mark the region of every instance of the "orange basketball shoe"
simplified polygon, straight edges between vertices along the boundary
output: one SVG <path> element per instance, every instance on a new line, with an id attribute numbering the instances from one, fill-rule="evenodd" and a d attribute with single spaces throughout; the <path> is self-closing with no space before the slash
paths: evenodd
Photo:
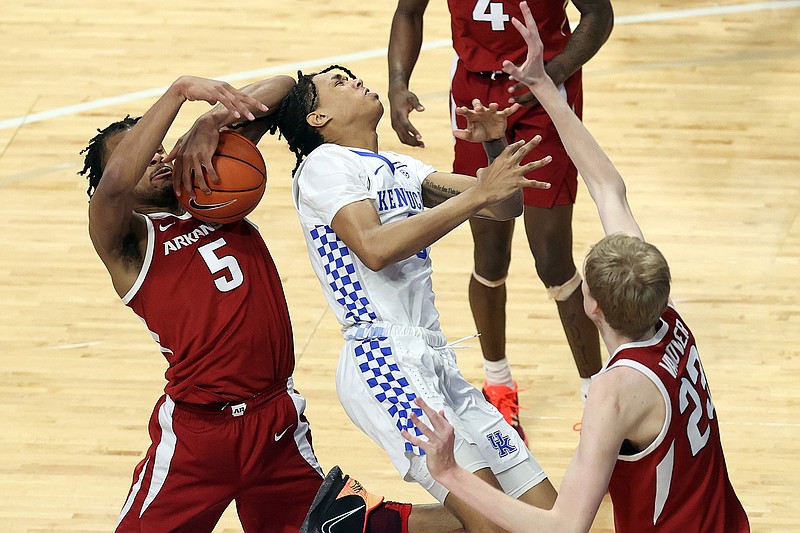
<path id="1" fill-rule="evenodd" d="M 359 482 L 348 475 L 344 475 L 338 466 L 334 466 L 325 478 L 312 503 L 300 530 L 300 533 L 357 533 L 366 531 L 367 519 L 370 512 L 382 503 L 384 498 L 369 494 Z"/>
<path id="2" fill-rule="evenodd" d="M 513 389 L 503 385 L 490 385 L 486 381 L 482 389 L 483 395 L 491 404 L 495 406 L 505 419 L 518 433 L 523 440 L 526 446 L 528 446 L 528 440 L 522 427 L 519 420 L 519 410 L 521 409 L 518 399 L 518 394 L 519 390 L 516 382 L 513 382 Z"/>

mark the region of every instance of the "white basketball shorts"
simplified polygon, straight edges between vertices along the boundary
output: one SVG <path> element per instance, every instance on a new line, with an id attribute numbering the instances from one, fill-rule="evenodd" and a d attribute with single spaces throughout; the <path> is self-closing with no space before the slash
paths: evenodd
<path id="1" fill-rule="evenodd" d="M 351 420 L 385 450 L 394 465 L 406 481 L 416 481 L 442 503 L 449 491 L 433 480 L 427 468 L 423 451 L 410 443 L 401 435 L 402 429 L 421 436 L 409 417 L 413 412 L 426 423 L 430 423 L 413 401 L 418 395 L 435 410 L 444 410 L 446 418 L 455 428 L 455 456 L 459 465 L 472 472 L 489 467 L 507 494 L 516 498 L 545 479 L 546 475 L 517 433 L 475 387 L 465 380 L 457 366 L 454 352 L 446 345 L 443 333 L 420 328 L 382 323 L 375 323 L 351 328 L 347 330 L 337 369 L 336 384 L 340 401 Z"/>

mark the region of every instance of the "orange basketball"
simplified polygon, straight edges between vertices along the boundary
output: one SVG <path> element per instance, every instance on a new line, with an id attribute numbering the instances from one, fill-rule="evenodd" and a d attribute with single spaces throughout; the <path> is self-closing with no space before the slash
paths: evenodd
<path id="1" fill-rule="evenodd" d="M 208 195 L 201 191 L 197 185 L 192 184 L 196 198 L 192 199 L 189 194 L 182 194 L 179 198 L 184 208 L 197 218 L 210 222 L 227 223 L 240 220 L 253 211 L 263 196 L 266 186 L 266 165 L 262 156 L 255 144 L 245 137 L 235 132 L 226 130 L 221 132 L 217 148 L 212 158 L 212 163 L 219 179 L 217 184 L 208 179 L 207 183 L 212 192 Z"/>

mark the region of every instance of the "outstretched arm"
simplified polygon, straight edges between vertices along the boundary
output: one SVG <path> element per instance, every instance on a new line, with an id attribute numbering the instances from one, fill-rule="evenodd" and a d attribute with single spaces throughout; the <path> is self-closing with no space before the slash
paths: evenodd
<path id="1" fill-rule="evenodd" d="M 331 227 L 337 235 L 361 260 L 367 267 L 376 271 L 398 261 L 405 259 L 426 248 L 475 214 L 518 193 L 519 189 L 528 187 L 547 188 L 549 184 L 526 179 L 525 174 L 546 164 L 549 160 L 534 161 L 521 165 L 520 161 L 532 150 L 536 143 L 519 141 L 507 147 L 501 155 L 488 167 L 479 170 L 477 179 L 456 175 L 444 175 L 453 178 L 443 180 L 444 186 L 452 188 L 453 196 L 432 209 L 428 209 L 414 216 L 388 224 L 382 224 L 372 200 L 362 200 L 345 205 L 336 213 L 331 222 Z M 431 180 L 437 179 L 435 172 L 424 181 L 430 182 L 423 187 L 430 187 Z M 471 186 L 458 190 L 462 185 L 467 184 Z"/>
<path id="2" fill-rule="evenodd" d="M 528 86 L 550 116 L 557 129 L 563 144 L 586 184 L 590 194 L 596 204 L 606 234 L 620 232 L 644 239 L 642 233 L 634 218 L 627 201 L 625 184 L 620 174 L 596 141 L 559 93 L 555 85 L 545 71 L 543 64 L 543 47 L 535 22 L 526 2 L 522 2 L 520 6 L 525 20 L 524 24 L 515 18 L 512 22 L 528 44 L 528 53 L 525 63 L 519 67 L 508 61 L 504 61 L 503 70 L 516 80 Z"/>
<path id="3" fill-rule="evenodd" d="M 432 409 L 419 397 L 415 401 L 431 423 L 430 428 L 412 413 L 411 419 L 427 440 L 403 433 L 406 439 L 426 451 L 427 465 L 433 477 L 458 497 L 495 523 L 511 533 L 547 533 L 555 531 L 585 532 L 589 531 L 606 491 L 623 440 L 641 427 L 653 409 L 663 408 L 663 400 L 653 384 L 636 370 L 620 367 L 596 379 L 584 413 L 581 437 L 577 450 L 565 473 L 554 507 L 548 510 L 530 506 L 503 493 L 456 464 L 454 456 L 454 429 L 441 413 Z M 632 391 L 637 394 L 637 402 L 625 402 L 619 391 Z"/>

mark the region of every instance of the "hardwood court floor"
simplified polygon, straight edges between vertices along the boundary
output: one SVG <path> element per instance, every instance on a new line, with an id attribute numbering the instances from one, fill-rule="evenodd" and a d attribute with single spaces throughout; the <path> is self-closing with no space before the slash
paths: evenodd
<path id="1" fill-rule="evenodd" d="M 0 310 L 0 532 L 111 531 L 129 486 L 132 470 L 147 447 L 146 420 L 163 386 L 164 362 L 145 328 L 119 301 L 87 238 L 85 181 L 75 175 L 81 162 L 77 154 L 98 127 L 129 113 L 141 115 L 180 73 L 222 78 L 241 85 L 269 75 L 325 66 L 332 62 L 346 64 L 382 95 L 387 94 L 385 50 L 394 3 L 339 0 L 260 2 L 233 7 L 208 0 L 116 2 L 6 0 L 0 20 L 2 95 L 0 102 Z M 797 531 L 800 426 L 795 411 L 800 405 L 800 197 L 798 147 L 800 112 L 800 3 L 794 0 L 757 4 L 740 1 L 616 1 L 617 24 L 608 43 L 585 69 L 585 121 L 628 180 L 630 200 L 648 239 L 661 248 L 671 263 L 674 280 L 673 298 L 694 330 L 713 392 L 731 477 L 757 531 Z M 317 455 L 325 469 L 337 463 L 372 489 L 393 499 L 432 501 L 421 489 L 401 482 L 383 453 L 350 423 L 337 402 L 332 379 L 341 338 L 311 270 L 289 197 L 291 156 L 277 139 L 265 139 L 261 145 L 271 171 L 268 194 L 251 218 L 261 227 L 283 276 L 296 334 L 298 388 L 308 399 Z M 577 379 L 556 313 L 535 276 L 522 233 L 517 233 L 509 281 L 509 353 L 527 410 L 521 415 L 536 455 L 557 486 L 579 439 L 572 427 L 581 417 Z M 383 148 L 406 151 L 447 171 L 452 158 L 446 97 L 451 53 L 445 1 L 432 0 L 426 17 L 424 49 L 411 85 L 428 109 L 412 118 L 427 142 L 424 151 L 402 148 L 385 118 L 379 129 Z M 435 283 L 444 331 L 453 340 L 475 332 L 465 293 L 472 260 L 469 232 L 463 226 L 434 246 Z M 602 233 L 594 210 L 583 188 L 575 212 L 575 252 L 578 262 Z M 482 379 L 479 350 L 459 351 L 462 372 L 478 385 Z M 167 140 L 170 146 L 206 106 L 186 105 Z M 611 531 L 610 503 L 604 501 L 594 531 Z M 228 510 L 217 531 L 242 531 L 233 511 Z"/>

